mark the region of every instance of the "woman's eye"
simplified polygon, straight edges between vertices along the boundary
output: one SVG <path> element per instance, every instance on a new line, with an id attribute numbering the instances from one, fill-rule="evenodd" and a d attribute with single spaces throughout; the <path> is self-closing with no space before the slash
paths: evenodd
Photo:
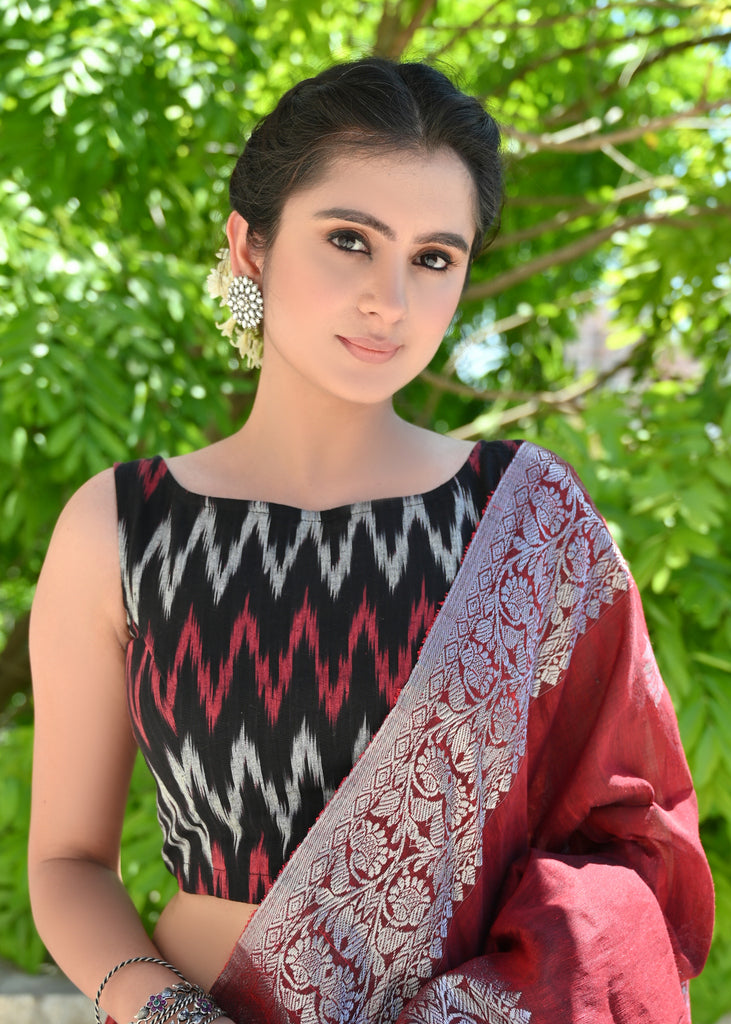
<path id="1" fill-rule="evenodd" d="M 429 269 L 440 271 L 446 270 L 454 262 L 448 254 L 440 252 L 428 252 L 423 254 L 418 258 L 422 265 Z"/>
<path id="2" fill-rule="evenodd" d="M 368 248 L 365 241 L 362 236 L 354 231 L 340 231 L 332 232 L 328 237 L 331 242 L 338 248 L 346 251 L 359 252 L 368 252 Z"/>

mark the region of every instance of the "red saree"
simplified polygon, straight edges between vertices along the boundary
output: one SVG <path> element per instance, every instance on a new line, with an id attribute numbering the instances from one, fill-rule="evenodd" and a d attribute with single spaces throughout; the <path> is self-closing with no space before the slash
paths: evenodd
<path id="1" fill-rule="evenodd" d="M 533 445 L 523 444 L 495 492 L 405 689 L 377 735 L 289 861 L 240 937 L 212 993 L 236 1022 L 397 1022 L 401 1024 L 681 1023 L 689 1021 L 686 983 L 703 965 L 710 940 L 713 906 L 711 877 L 698 838 L 696 804 L 669 697 L 655 665 L 636 588 L 603 522 L 565 463 Z"/>

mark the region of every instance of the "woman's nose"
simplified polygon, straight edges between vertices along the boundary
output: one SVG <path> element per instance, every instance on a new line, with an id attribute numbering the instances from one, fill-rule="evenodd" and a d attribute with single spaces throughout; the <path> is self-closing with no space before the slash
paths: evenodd
<path id="1" fill-rule="evenodd" d="M 386 323 L 395 323 L 404 318 L 407 309 L 406 282 L 404 272 L 389 263 L 378 269 L 374 268 L 374 272 L 370 275 L 364 285 L 358 305 L 361 312 L 378 316 Z"/>

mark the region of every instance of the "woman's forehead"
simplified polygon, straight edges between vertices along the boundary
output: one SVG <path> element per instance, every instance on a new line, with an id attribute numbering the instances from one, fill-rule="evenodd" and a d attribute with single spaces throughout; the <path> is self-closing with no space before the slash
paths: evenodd
<path id="1" fill-rule="evenodd" d="M 475 225 L 476 191 L 470 172 L 457 154 L 445 148 L 430 152 L 408 150 L 378 153 L 371 147 L 365 151 L 347 151 L 334 154 L 328 161 L 322 173 L 313 184 L 293 194 L 285 205 L 284 211 L 319 217 L 326 211 L 361 211 L 381 220 L 390 227 L 389 218 L 398 222 L 404 219 L 448 221 L 451 229 L 473 232 Z"/>

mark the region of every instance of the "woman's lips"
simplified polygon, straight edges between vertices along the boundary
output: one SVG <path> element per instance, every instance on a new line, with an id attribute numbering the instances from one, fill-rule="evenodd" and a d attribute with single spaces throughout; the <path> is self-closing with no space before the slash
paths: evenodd
<path id="1" fill-rule="evenodd" d="M 337 335 L 338 340 L 353 356 L 363 362 L 376 363 L 384 363 L 391 359 L 396 353 L 399 347 L 387 341 L 381 341 L 369 338 L 355 337 L 351 338 Z"/>

